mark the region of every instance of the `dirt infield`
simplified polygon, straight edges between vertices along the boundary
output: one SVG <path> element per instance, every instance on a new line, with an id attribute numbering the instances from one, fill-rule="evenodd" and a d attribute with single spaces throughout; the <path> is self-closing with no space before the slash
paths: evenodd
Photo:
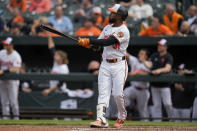
<path id="1" fill-rule="evenodd" d="M 31 126 L 13 125 L 1 125 L 0 127 L 0 131 L 102 131 L 100 130 L 109 131 L 114 131 L 112 130 L 121 131 L 197 131 L 197 125 L 195 128 L 194 126 L 192 127 L 174 126 L 130 126 L 124 127 L 120 129 L 112 128 L 114 127 L 106 128 L 90 128 L 87 126 Z"/>

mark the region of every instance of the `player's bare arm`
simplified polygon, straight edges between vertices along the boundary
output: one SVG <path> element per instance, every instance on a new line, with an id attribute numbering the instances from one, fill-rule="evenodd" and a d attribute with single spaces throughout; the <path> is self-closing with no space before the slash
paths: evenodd
<path id="1" fill-rule="evenodd" d="M 49 49 L 54 48 L 55 48 L 55 44 L 52 37 L 51 37 L 49 33 L 48 38 L 48 47 Z"/>
<path id="2" fill-rule="evenodd" d="M 157 75 L 163 73 L 167 73 L 171 71 L 172 66 L 169 64 L 165 64 L 167 65 L 163 68 L 160 68 L 152 71 L 153 74 Z"/>
<path id="3" fill-rule="evenodd" d="M 20 67 L 13 67 L 9 69 L 9 72 L 13 73 L 17 73 L 20 72 Z"/>
<path id="4" fill-rule="evenodd" d="M 152 62 L 150 61 L 144 61 L 144 65 L 148 68 L 151 69 L 152 67 Z"/>

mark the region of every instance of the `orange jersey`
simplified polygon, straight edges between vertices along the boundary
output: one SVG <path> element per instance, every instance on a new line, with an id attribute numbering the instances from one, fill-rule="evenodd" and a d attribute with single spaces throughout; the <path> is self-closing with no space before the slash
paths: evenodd
<path id="1" fill-rule="evenodd" d="M 103 20 L 102 16 L 99 16 L 96 20 L 95 19 L 96 23 L 97 26 L 102 25 L 103 21 Z"/>
<path id="2" fill-rule="evenodd" d="M 151 26 L 144 30 L 139 33 L 139 35 L 144 36 L 154 37 L 158 36 L 167 35 L 172 35 L 173 34 L 171 30 L 166 26 L 162 24 L 157 28 L 159 29 L 156 30 L 151 27 Z"/>
<path id="3" fill-rule="evenodd" d="M 103 26 L 103 28 L 107 25 L 109 24 L 109 17 L 107 16 L 104 21 Z"/>
<path id="4" fill-rule="evenodd" d="M 13 18 L 12 23 L 24 23 L 24 18 L 21 16 L 17 16 Z"/>
<path id="5" fill-rule="evenodd" d="M 172 20 L 171 21 L 167 15 L 164 15 L 163 20 L 164 18 L 164 24 L 169 27 L 171 31 L 175 34 L 178 30 L 178 26 L 179 22 L 180 19 L 184 19 L 183 16 L 175 12 L 174 12 L 172 16 Z"/>
<path id="6" fill-rule="evenodd" d="M 44 31 L 44 32 L 39 33 L 38 36 L 44 37 L 48 37 L 48 33 Z M 50 32 L 49 33 L 51 37 L 59 37 L 61 36 L 54 33 Z"/>
<path id="7" fill-rule="evenodd" d="M 101 30 L 98 28 L 94 26 L 89 29 L 84 27 L 79 28 L 76 33 L 75 35 L 78 36 L 99 36 L 101 34 Z"/>
<path id="8" fill-rule="evenodd" d="M 27 7 L 26 2 L 26 0 L 21 0 L 21 2 L 17 2 L 16 0 L 10 0 L 10 2 L 9 6 L 13 8 L 17 7 L 18 8 L 23 12 L 27 11 L 26 10 L 26 5 Z"/>

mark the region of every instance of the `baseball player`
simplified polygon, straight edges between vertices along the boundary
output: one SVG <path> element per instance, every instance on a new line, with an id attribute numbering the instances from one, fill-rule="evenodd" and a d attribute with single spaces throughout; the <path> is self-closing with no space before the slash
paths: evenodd
<path id="1" fill-rule="evenodd" d="M 19 118 L 19 112 L 18 97 L 19 81 L 17 80 L 0 80 L 0 96 L 1 100 L 2 110 L 3 119 L 9 119 L 10 115 L 10 105 L 14 116 L 13 118 L 16 120 L 20 119 Z M 4 44 L 4 50 L 3 48 L 0 52 L 0 66 L 1 66 L 0 70 L 0 74 L 9 73 L 9 72 L 16 73 L 20 71 L 21 63 L 22 62 L 21 57 L 18 52 L 14 50 L 14 47 L 12 41 L 13 39 L 10 37 L 8 37 L 5 41 L 1 42 Z"/>
<path id="2" fill-rule="evenodd" d="M 149 82 L 137 82 L 133 81 L 132 83 L 131 81 L 131 86 L 125 89 L 124 92 L 126 100 L 126 106 L 129 106 L 130 104 L 129 102 L 134 99 L 136 99 L 137 103 L 138 110 L 140 115 L 140 117 L 145 118 L 149 117 L 148 116 L 148 112 L 147 105 L 148 107 L 148 102 L 150 95 L 148 88 L 149 88 Z M 144 63 L 147 61 L 148 57 L 148 51 L 145 49 L 141 49 L 138 54 L 138 58 L 135 57 L 129 54 L 127 55 L 128 57 L 128 64 L 129 64 L 131 68 L 131 72 L 129 74 L 131 77 L 137 74 L 148 74 L 149 70 L 150 71 L 148 67 L 146 67 Z"/>
<path id="3" fill-rule="evenodd" d="M 68 65 L 68 60 L 66 52 L 58 50 L 55 49 L 55 44 L 51 36 L 49 34 L 48 39 L 48 47 L 50 51 L 52 56 L 53 56 L 54 62 L 51 72 L 53 74 L 69 74 L 69 69 L 67 63 Z M 42 93 L 43 96 L 47 96 L 50 93 L 55 91 L 59 88 L 62 90 L 60 91 L 66 92 L 67 90 L 67 86 L 65 82 L 55 80 L 51 80 L 50 83 L 50 88 L 43 90 Z"/>
<path id="4" fill-rule="evenodd" d="M 125 119 L 126 119 L 127 113 L 125 107 L 125 103 L 123 91 L 124 84 L 127 77 L 128 69 L 126 59 L 126 50 L 128 46 L 130 37 L 130 34 L 128 29 L 126 25 L 122 23 L 126 20 L 126 19 L 128 15 L 128 11 L 122 6 L 119 4 L 115 4 L 110 8 L 108 8 L 111 12 L 109 16 L 109 21 L 114 24 L 112 24 L 105 27 L 102 32 L 98 39 L 86 38 L 79 39 L 78 44 L 84 47 L 89 48 L 92 46 L 90 45 L 99 46 L 103 46 L 104 48 L 102 56 L 102 62 L 99 70 L 98 81 L 98 90 L 99 92 L 97 110 L 97 118 L 95 122 L 90 123 L 90 127 L 108 127 L 108 123 L 105 116 L 106 110 L 107 107 L 108 109 L 111 92 L 117 105 L 118 111 L 118 118 L 114 125 L 114 126 L 118 128 L 122 127 Z"/>
<path id="5" fill-rule="evenodd" d="M 168 117 L 172 117 L 172 103 L 171 96 L 170 83 L 162 82 L 151 82 L 151 88 L 153 105 L 154 114 L 153 115 L 154 118 L 161 118 L 162 116 L 162 103 L 163 103 L 165 108 L 168 115 Z M 171 54 L 167 51 L 167 40 L 165 39 L 161 39 L 161 40 L 157 42 L 157 52 L 153 53 L 150 57 L 150 61 L 147 61 L 145 64 L 151 69 L 151 73 L 154 75 L 158 75 L 168 73 L 170 73 L 172 69 L 173 62 L 173 58 Z M 160 120 L 153 120 L 156 121 L 162 121 Z"/>

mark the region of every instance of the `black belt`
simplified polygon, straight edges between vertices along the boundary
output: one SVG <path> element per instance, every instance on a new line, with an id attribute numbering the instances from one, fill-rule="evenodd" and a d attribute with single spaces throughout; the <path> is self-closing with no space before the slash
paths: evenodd
<path id="1" fill-rule="evenodd" d="M 109 63 L 115 63 L 119 60 L 116 58 L 112 59 L 107 59 L 105 60 Z M 123 56 L 121 60 L 125 60 L 126 58 L 126 56 Z"/>

